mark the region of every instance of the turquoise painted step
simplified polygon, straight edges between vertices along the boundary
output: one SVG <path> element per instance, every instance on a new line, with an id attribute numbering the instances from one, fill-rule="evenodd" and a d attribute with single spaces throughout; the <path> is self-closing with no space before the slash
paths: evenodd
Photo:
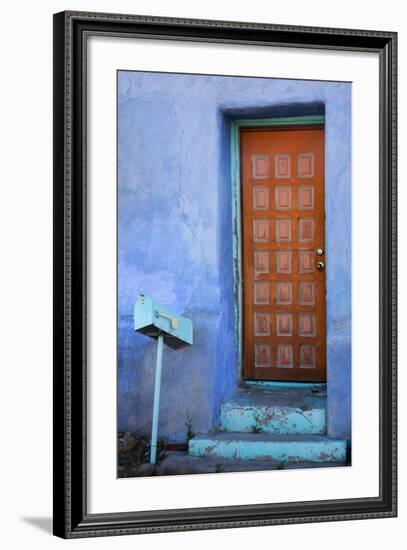
<path id="1" fill-rule="evenodd" d="M 301 462 L 312 463 L 329 463 L 346 464 L 346 440 L 338 439 L 330 439 L 324 436 L 312 435 L 279 435 L 252 433 L 241 433 L 223 432 L 196 436 L 189 441 L 189 454 L 193 456 L 227 458 L 231 459 L 250 460 L 268 459 L 281 463 L 297 463 Z"/>
<path id="2" fill-rule="evenodd" d="M 222 405 L 220 417 L 220 430 L 230 432 L 284 434 L 312 434 L 321 435 L 326 433 L 326 397 L 324 392 L 314 394 L 309 389 L 290 389 L 274 391 L 244 390 L 240 391 L 229 401 Z"/>

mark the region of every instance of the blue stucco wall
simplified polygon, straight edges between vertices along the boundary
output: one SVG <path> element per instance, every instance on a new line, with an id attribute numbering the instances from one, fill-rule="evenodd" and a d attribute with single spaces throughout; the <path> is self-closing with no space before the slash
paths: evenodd
<path id="1" fill-rule="evenodd" d="M 221 401 L 233 395 L 238 380 L 235 334 L 233 247 L 230 154 L 230 121 L 234 119 L 322 114 L 326 117 L 327 320 L 328 390 L 328 432 L 334 436 L 350 436 L 351 330 L 351 271 L 350 254 L 351 232 L 351 84 L 341 83 L 118 71 L 118 429 L 146 433 L 150 432 L 154 377 L 155 343 L 132 330 L 132 309 L 138 294 L 144 292 L 174 311 L 190 317 L 194 324 L 194 346 L 180 351 L 164 350 L 164 355 L 159 434 L 171 441 L 186 441 L 187 423 L 196 432 L 204 432 L 218 425 Z"/>

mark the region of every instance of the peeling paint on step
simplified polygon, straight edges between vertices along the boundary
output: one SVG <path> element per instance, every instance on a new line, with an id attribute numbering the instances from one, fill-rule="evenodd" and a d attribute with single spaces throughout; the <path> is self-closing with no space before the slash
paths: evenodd
<path id="1" fill-rule="evenodd" d="M 193 456 L 210 457 L 216 457 L 245 460 L 262 460 L 266 459 L 286 463 L 308 462 L 317 463 L 327 462 L 332 463 L 345 464 L 347 443 L 346 439 L 330 439 L 326 437 L 314 435 L 276 435 L 253 433 L 219 433 L 197 436 L 189 441 L 189 454 Z"/>
<path id="2" fill-rule="evenodd" d="M 232 401 L 223 404 L 221 408 L 220 423 L 220 431 L 249 433 L 250 432 L 260 432 L 275 434 L 324 434 L 326 430 L 326 409 L 323 403 L 310 404 L 306 403 L 296 406 L 268 405 L 262 404 L 242 404 Z"/>

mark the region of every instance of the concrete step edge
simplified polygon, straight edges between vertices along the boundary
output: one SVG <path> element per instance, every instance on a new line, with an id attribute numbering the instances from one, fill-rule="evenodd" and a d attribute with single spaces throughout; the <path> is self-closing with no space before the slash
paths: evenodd
<path id="1" fill-rule="evenodd" d="M 229 404 L 225 405 L 221 408 L 220 421 L 220 428 L 225 431 L 248 432 L 260 432 L 294 434 L 324 434 L 326 430 L 326 411 L 325 407 L 317 408 L 293 407 L 240 405 L 236 406 Z"/>
<path id="2" fill-rule="evenodd" d="M 289 435 L 261 434 L 229 432 L 198 435 L 189 441 L 189 453 L 194 456 L 209 456 L 249 460 L 270 459 L 280 462 L 325 462 L 346 463 L 347 441 L 343 439 L 334 439 L 319 435 Z"/>

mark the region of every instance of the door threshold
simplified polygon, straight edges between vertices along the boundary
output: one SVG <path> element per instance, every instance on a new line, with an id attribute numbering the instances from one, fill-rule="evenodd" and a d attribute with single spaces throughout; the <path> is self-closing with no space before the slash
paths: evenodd
<path id="1" fill-rule="evenodd" d="M 316 382 L 296 382 L 261 380 L 243 380 L 240 386 L 244 388 L 268 389 L 273 390 L 292 388 L 293 389 L 310 389 L 316 391 L 322 391 L 326 390 L 326 383 Z"/>

